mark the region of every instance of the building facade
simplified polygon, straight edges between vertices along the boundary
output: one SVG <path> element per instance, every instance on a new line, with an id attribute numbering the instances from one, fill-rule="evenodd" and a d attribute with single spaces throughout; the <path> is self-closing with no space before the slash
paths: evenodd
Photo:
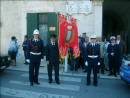
<path id="1" fill-rule="evenodd" d="M 24 35 L 28 34 L 30 36 L 32 35 L 32 31 L 36 28 L 38 28 L 40 31 L 42 39 L 44 39 L 44 42 L 46 45 L 50 32 L 56 32 L 54 33 L 58 34 L 58 22 L 57 15 L 58 13 L 62 13 L 66 15 L 70 14 L 71 15 L 77 19 L 78 30 L 79 34 L 80 35 L 85 32 L 86 32 L 88 36 L 95 34 L 99 37 L 102 37 L 102 6 L 103 0 L 95 0 L 91 1 L 87 0 L 62 0 L 14 0 L 2 0 L 0 1 L 1 7 L 1 20 L 0 25 L 1 23 L 0 30 L 1 30 L 0 33 L 1 33 L 0 38 L 0 54 L 2 55 L 6 55 L 8 51 L 8 47 L 11 37 L 12 36 L 16 36 L 21 44 L 24 38 Z"/>

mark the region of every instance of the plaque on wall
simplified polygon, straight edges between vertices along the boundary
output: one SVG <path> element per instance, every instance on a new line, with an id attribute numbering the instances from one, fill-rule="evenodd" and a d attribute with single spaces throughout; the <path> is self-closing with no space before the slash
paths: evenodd
<path id="1" fill-rule="evenodd" d="M 69 0 L 71 1 L 67 1 L 66 6 L 66 11 L 67 13 L 76 14 L 77 13 L 78 14 L 79 13 L 84 14 L 88 14 L 92 12 L 92 1 L 74 1 L 76 2 Z"/>
<path id="2" fill-rule="evenodd" d="M 56 31 L 56 27 L 49 27 L 49 31 Z"/>

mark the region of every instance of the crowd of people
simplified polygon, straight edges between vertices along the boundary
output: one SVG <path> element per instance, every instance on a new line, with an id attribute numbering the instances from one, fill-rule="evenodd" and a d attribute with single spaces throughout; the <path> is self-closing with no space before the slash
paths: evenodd
<path id="1" fill-rule="evenodd" d="M 116 69 L 116 73 L 119 74 L 119 69 L 121 65 L 122 61 L 122 58 L 123 56 L 126 52 L 125 44 L 123 40 L 122 40 L 120 35 L 116 35 L 118 36 L 110 36 L 110 38 L 108 39 L 104 39 L 104 41 L 101 41 L 101 39 L 96 38 L 96 43 L 100 45 L 100 64 L 101 62 L 99 69 L 99 73 L 100 71 L 103 75 L 105 72 L 106 71 L 114 71 L 112 70 Z M 82 37 L 79 37 L 79 41 L 80 53 L 81 51 L 80 56 L 78 62 L 79 60 L 79 64 L 76 66 L 83 68 L 84 70 L 84 72 L 86 72 L 85 63 L 87 56 L 87 47 L 91 42 L 91 38 L 87 37 L 85 33 L 84 33 Z M 112 66 L 113 66 L 117 67 L 113 69 Z M 110 76 L 112 73 L 114 72 L 110 72 Z M 90 38 L 90 42 L 89 40 Z"/>
<path id="2" fill-rule="evenodd" d="M 123 41 L 122 42 L 121 37 L 120 35 L 114 36 L 112 36 L 108 39 L 104 39 L 104 41 L 102 41 L 95 36 L 97 35 L 93 35 L 90 37 L 86 36 L 86 33 L 83 33 L 83 35 L 79 37 L 79 41 L 80 55 L 77 59 L 73 55 L 73 49 L 71 48 L 68 49 L 68 61 L 69 67 L 71 71 L 76 71 L 81 68 L 84 71 L 82 72 L 87 72 L 87 77 L 86 81 L 87 85 L 90 85 L 91 84 L 91 80 L 90 75 L 91 77 L 91 71 L 93 71 L 93 76 L 94 74 L 93 81 L 93 85 L 96 86 L 98 85 L 98 81 L 97 76 L 98 73 L 104 74 L 107 70 L 109 72 L 108 76 L 114 75 L 116 78 L 118 73 L 119 75 L 119 71 L 122 61 L 123 54 L 125 53 L 125 45 Z M 52 72 L 54 68 L 55 74 L 55 80 L 57 84 L 60 84 L 59 73 L 59 59 L 60 59 L 57 39 L 55 34 L 52 34 L 50 38 L 50 40 L 47 46 L 45 51 L 43 40 L 40 37 L 39 30 L 35 29 L 33 33 L 33 38 L 29 39 L 27 35 L 24 38 L 22 45 L 23 48 L 25 59 L 24 65 L 25 64 L 29 65 L 29 76 L 30 86 L 32 86 L 35 84 L 34 83 L 38 85 L 40 84 L 38 80 L 39 71 L 41 60 L 44 56 L 44 52 L 46 55 L 47 66 L 48 72 L 48 82 L 51 83 L 53 82 L 52 76 Z M 18 52 L 19 45 L 16 37 L 14 35 L 11 39 L 8 51 L 9 56 L 10 56 L 12 61 L 12 65 L 16 65 L 16 56 Z"/>
<path id="3" fill-rule="evenodd" d="M 122 60 L 123 56 L 126 52 L 125 43 L 121 39 L 121 35 L 114 36 L 110 36 L 110 38 L 108 39 L 104 39 L 104 41 L 102 41 L 94 35 L 89 38 L 90 37 L 86 36 L 86 33 L 83 33 L 83 35 L 79 37 L 79 41 L 80 55 L 78 58 L 74 58 L 73 54 L 72 56 L 73 51 L 70 47 L 69 52 L 69 60 L 70 70 L 74 71 L 72 70 L 78 71 L 76 70 L 81 69 L 84 71 L 82 72 L 87 72 L 87 85 L 89 85 L 91 84 L 90 80 L 91 70 L 93 70 L 94 78 L 94 85 L 97 86 L 98 82 L 97 77 L 97 73 L 105 74 L 103 73 L 105 73 L 109 75 L 109 76 L 114 75 L 116 78 L 119 73 L 121 64 L 122 64 Z"/>

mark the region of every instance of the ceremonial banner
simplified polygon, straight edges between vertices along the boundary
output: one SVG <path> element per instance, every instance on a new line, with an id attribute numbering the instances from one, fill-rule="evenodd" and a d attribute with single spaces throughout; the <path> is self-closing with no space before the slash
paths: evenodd
<path id="1" fill-rule="evenodd" d="M 71 39 L 69 43 L 71 45 L 69 45 L 73 50 L 73 54 L 76 58 L 77 57 L 81 54 L 80 53 L 78 41 L 78 30 L 76 20 L 75 18 L 71 17 L 72 33 L 72 35 Z"/>
<path id="2" fill-rule="evenodd" d="M 67 20 L 65 16 L 60 14 L 59 17 L 59 36 L 58 40 L 59 44 L 59 49 L 61 58 L 64 58 L 66 56 L 67 50 L 68 48 L 72 48 L 73 50 L 73 55 L 76 57 L 78 57 L 80 53 L 79 49 L 78 40 L 78 31 L 77 27 L 76 20 L 75 18 L 71 17 L 70 18 L 67 22 Z"/>
<path id="3" fill-rule="evenodd" d="M 59 51 L 61 58 L 64 58 L 66 55 L 67 51 L 67 47 L 65 45 L 64 39 L 65 35 L 64 30 L 65 32 L 65 26 L 67 22 L 66 21 L 66 17 L 64 15 L 60 14 L 58 15 L 59 25 L 59 34 L 58 41 Z"/>

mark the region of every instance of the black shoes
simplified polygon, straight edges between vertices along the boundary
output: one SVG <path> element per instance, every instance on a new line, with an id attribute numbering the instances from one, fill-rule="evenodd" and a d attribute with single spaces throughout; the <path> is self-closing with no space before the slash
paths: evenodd
<path id="1" fill-rule="evenodd" d="M 61 83 L 59 81 L 55 81 L 57 82 L 55 83 L 59 85 Z"/>
<path id="2" fill-rule="evenodd" d="M 97 83 L 93 83 L 93 84 L 96 88 L 98 86 Z M 87 86 L 90 86 L 90 83 L 87 83 Z"/>
<path id="3" fill-rule="evenodd" d="M 28 65 L 30 64 L 26 62 L 23 64 Z"/>
<path id="4" fill-rule="evenodd" d="M 97 83 L 92 84 L 96 87 L 98 86 Z"/>
<path id="5" fill-rule="evenodd" d="M 34 82 L 35 84 L 40 85 L 40 83 L 38 82 Z"/>
<path id="6" fill-rule="evenodd" d="M 117 74 L 113 74 L 111 73 L 107 75 L 110 76 L 115 75 L 113 76 L 117 77 Z"/>
<path id="7" fill-rule="evenodd" d="M 109 74 L 108 75 L 108 76 L 112 76 L 114 74 L 111 73 Z"/>
<path id="8" fill-rule="evenodd" d="M 87 83 L 87 86 L 91 85 L 89 84 L 91 83 Z"/>
<path id="9" fill-rule="evenodd" d="M 32 83 L 31 81 L 30 86 L 33 86 L 33 82 Z"/>
<path id="10" fill-rule="evenodd" d="M 86 70 L 82 71 L 85 73 L 88 71 Z"/>
<path id="11" fill-rule="evenodd" d="M 52 82 L 50 79 L 48 83 L 51 84 Z"/>
<path id="12" fill-rule="evenodd" d="M 55 81 L 57 82 L 55 83 L 59 85 L 61 83 L 59 81 Z M 51 84 L 52 82 L 52 80 L 49 80 L 48 83 Z"/>
<path id="13" fill-rule="evenodd" d="M 115 77 L 118 77 L 116 76 L 118 75 L 114 74 Z"/>
<path id="14" fill-rule="evenodd" d="M 35 82 L 30 82 L 30 86 L 33 86 L 34 84 L 34 83 L 38 85 L 39 85 L 41 84 L 37 81 L 33 81 Z"/>

